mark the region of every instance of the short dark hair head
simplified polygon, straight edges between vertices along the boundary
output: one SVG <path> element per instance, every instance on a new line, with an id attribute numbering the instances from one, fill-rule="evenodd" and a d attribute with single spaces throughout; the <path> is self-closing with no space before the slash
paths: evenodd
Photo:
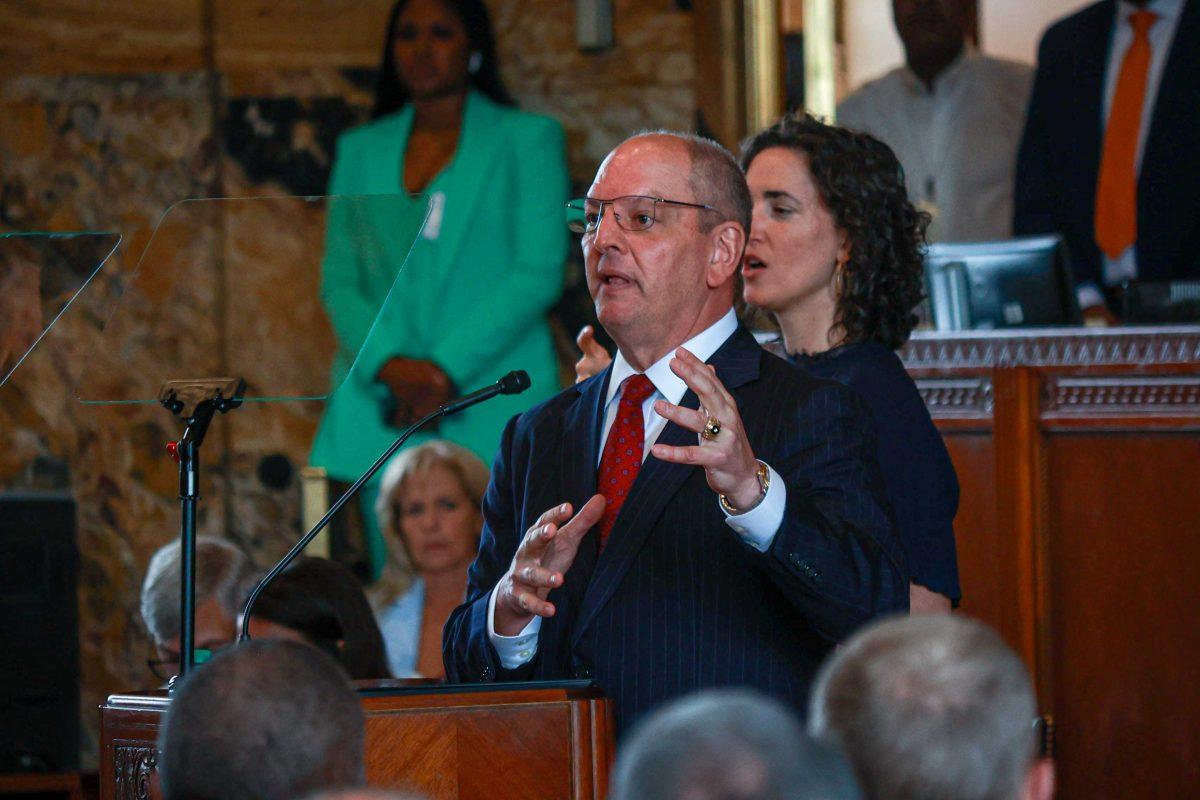
<path id="1" fill-rule="evenodd" d="M 847 342 L 877 341 L 895 350 L 907 340 L 918 319 L 914 310 L 924 296 L 923 262 L 930 215 L 915 208 L 908 198 L 903 170 L 892 149 L 872 136 L 828 124 L 805 112 L 795 112 L 745 141 L 742 150 L 742 166 L 746 170 L 761 151 L 781 146 L 803 155 L 822 200 L 833 216 L 837 228 L 846 234 L 850 243 L 849 259 L 844 266 L 835 322 L 843 331 Z"/>
<path id="2" fill-rule="evenodd" d="M 157 742 L 161 760 L 158 768 L 164 800 L 287 800 L 326 788 L 357 785 L 364 781 L 364 719 L 362 709 L 345 673 L 332 659 L 309 645 L 285 641 L 253 641 L 223 652 L 185 676 L 173 697 Z"/>
<path id="3" fill-rule="evenodd" d="M 857 632 L 833 654 L 820 671 L 814 687 L 809 722 L 813 735 L 841 744 L 855 768 L 866 796 L 891 800 L 1014 800 L 1037 754 L 1036 703 L 1030 677 L 1019 657 L 987 625 L 961 616 L 925 614 L 882 620 Z"/>
<path id="4" fill-rule="evenodd" d="M 268 620 L 300 632 L 311 643 L 338 661 L 353 679 L 390 678 L 381 631 L 362 588 L 351 571 L 341 564 L 327 559 L 303 557 L 298 559 L 276 578 L 258 597 L 252 617 Z"/>
<path id="5" fill-rule="evenodd" d="M 777 702 L 745 688 L 707 691 L 671 702 L 640 723 L 622 748 L 613 772 L 611 800 L 683 800 L 855 800 L 859 795 L 849 766 L 835 748 L 807 737 L 794 715 Z"/>
<path id="6" fill-rule="evenodd" d="M 499 104 L 510 106 L 515 105 L 500 76 L 494 35 L 488 10 L 483 0 L 440 0 L 461 19 L 467 34 L 470 52 L 478 52 L 481 57 L 480 68 L 468 78 L 473 87 Z M 389 15 L 371 117 L 374 120 L 399 110 L 409 102 L 409 93 L 400 78 L 393 51 L 393 43 L 399 18 L 411 0 L 397 0 Z"/>

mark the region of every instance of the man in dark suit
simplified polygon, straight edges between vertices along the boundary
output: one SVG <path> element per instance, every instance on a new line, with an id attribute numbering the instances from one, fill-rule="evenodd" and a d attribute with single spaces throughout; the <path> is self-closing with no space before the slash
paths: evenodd
<path id="1" fill-rule="evenodd" d="M 1200 276 L 1200 195 L 1194 188 L 1200 177 L 1200 141 L 1194 134 L 1200 118 L 1200 0 L 1103 0 L 1051 26 L 1042 38 L 1033 90 L 1017 167 L 1014 231 L 1018 234 L 1057 233 L 1064 237 L 1076 276 L 1080 302 L 1087 316 L 1104 316 L 1104 301 L 1113 302 L 1113 288 L 1128 280 L 1158 281 Z"/>
<path id="2" fill-rule="evenodd" d="M 578 209 L 588 283 L 600 320 L 619 347 L 611 367 L 512 420 L 506 428 L 483 505 L 485 522 L 479 554 L 470 571 L 467 601 L 452 614 L 443 633 L 447 679 L 460 682 L 591 677 L 614 700 L 618 730 L 665 700 L 703 687 L 749 684 L 803 710 L 808 684 L 823 656 L 860 623 L 907 606 L 907 576 L 874 458 L 873 427 L 862 400 L 841 385 L 812 378 L 764 351 L 738 322 L 731 308 L 752 205 L 743 177 L 727 150 L 699 137 L 651 133 L 627 140 L 610 154 Z"/>

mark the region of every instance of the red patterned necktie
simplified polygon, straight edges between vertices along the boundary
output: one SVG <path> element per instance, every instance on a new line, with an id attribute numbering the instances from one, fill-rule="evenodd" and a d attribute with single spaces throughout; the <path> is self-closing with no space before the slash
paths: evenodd
<path id="1" fill-rule="evenodd" d="M 641 374 L 634 374 L 623 382 L 616 417 L 609 431 L 601 459 L 598 476 L 598 492 L 606 498 L 607 503 L 599 524 L 599 547 L 603 551 L 616 518 L 637 476 L 642 462 L 645 432 L 642 404 L 656 390 L 650 380 Z"/>

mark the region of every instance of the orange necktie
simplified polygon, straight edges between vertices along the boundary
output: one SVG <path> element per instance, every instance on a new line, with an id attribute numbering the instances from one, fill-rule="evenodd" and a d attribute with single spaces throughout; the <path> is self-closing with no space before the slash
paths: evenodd
<path id="1" fill-rule="evenodd" d="M 1136 158 L 1151 50 L 1148 32 L 1159 16 L 1143 9 L 1132 13 L 1128 18 L 1135 36 L 1123 58 L 1109 115 L 1104 141 L 1097 188 L 1095 215 L 1095 239 L 1101 250 L 1110 258 L 1115 259 L 1137 240 L 1137 217 Z"/>

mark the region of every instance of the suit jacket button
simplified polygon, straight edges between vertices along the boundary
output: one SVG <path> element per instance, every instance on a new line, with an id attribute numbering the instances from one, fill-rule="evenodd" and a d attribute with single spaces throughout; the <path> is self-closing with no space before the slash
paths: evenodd
<path id="1" fill-rule="evenodd" d="M 490 665 L 484 664 L 480 671 L 481 678 L 486 681 L 492 679 L 492 669 Z"/>
<path id="2" fill-rule="evenodd" d="M 581 667 L 576 669 L 575 674 L 576 679 L 590 679 L 593 673 L 591 669 L 586 667 Z"/>

